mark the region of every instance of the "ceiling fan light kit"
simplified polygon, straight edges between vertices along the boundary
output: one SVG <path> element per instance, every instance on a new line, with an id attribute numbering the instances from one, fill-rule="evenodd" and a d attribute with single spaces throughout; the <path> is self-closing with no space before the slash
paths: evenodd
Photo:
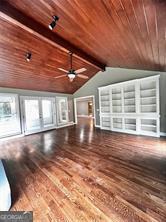
<path id="1" fill-rule="evenodd" d="M 66 77 L 68 77 L 70 82 L 74 82 L 72 81 L 77 77 L 84 79 L 88 79 L 89 77 L 85 75 L 79 73 L 85 72 L 86 70 L 87 69 L 83 68 L 76 70 L 73 69 L 72 60 L 73 53 L 71 52 L 69 52 L 70 58 L 70 70 L 68 71 L 62 68 L 58 68 L 59 70 L 66 73 L 66 74 L 59 76 L 55 77 L 56 79 L 64 77 L 68 76 Z"/>

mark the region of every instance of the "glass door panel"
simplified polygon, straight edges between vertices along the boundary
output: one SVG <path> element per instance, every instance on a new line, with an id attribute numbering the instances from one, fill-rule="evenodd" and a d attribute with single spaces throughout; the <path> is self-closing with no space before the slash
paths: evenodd
<path id="1" fill-rule="evenodd" d="M 68 121 L 68 103 L 67 98 L 63 97 L 57 97 L 58 113 L 58 123 L 59 125 L 64 124 L 66 124 Z"/>
<path id="2" fill-rule="evenodd" d="M 56 118 L 54 104 L 55 100 L 54 98 L 34 97 L 22 97 L 23 105 L 23 110 L 24 114 L 23 117 L 24 121 L 23 125 L 25 134 L 29 134 L 34 133 L 53 128 L 55 126 Z"/>
<path id="3" fill-rule="evenodd" d="M 33 132 L 37 132 L 40 131 L 41 127 L 41 118 L 40 114 L 39 99 L 25 99 L 24 102 L 25 119 L 25 133 Z"/>
<path id="4" fill-rule="evenodd" d="M 55 125 L 54 108 L 54 103 L 52 99 L 42 99 L 42 110 L 43 126 L 44 128 L 49 127 L 51 127 Z"/>
<path id="5" fill-rule="evenodd" d="M 0 94 L 0 137 L 2 137 L 14 135 L 21 133 L 20 122 L 19 110 L 18 99 L 18 95 Z"/>

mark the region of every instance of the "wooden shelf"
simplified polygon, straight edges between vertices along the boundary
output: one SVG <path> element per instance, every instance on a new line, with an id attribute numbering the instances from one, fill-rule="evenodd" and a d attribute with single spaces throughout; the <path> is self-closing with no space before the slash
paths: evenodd
<path id="1" fill-rule="evenodd" d="M 150 89 L 143 89 L 139 90 L 142 92 L 147 91 L 156 91 L 156 89 L 152 89 L 154 88 Z"/>
<path id="2" fill-rule="evenodd" d="M 155 128 L 158 127 L 154 125 L 142 124 L 141 124 L 141 126 L 146 127 L 151 127 Z"/>
<path id="3" fill-rule="evenodd" d="M 112 99 L 112 101 L 121 101 L 123 99 Z"/>
<path id="4" fill-rule="evenodd" d="M 126 125 L 131 126 L 135 126 L 136 128 L 136 124 L 126 123 L 125 122 L 125 127 Z"/>
<path id="5" fill-rule="evenodd" d="M 123 99 L 128 101 L 131 100 L 135 100 L 135 98 L 125 98 Z"/>
<path id="6" fill-rule="evenodd" d="M 130 104 L 126 105 L 125 103 L 124 107 L 135 107 L 135 104 L 131 105 Z"/>
<path id="7" fill-rule="evenodd" d="M 156 104 L 141 104 L 141 106 L 156 106 Z"/>
<path id="8" fill-rule="evenodd" d="M 156 96 L 148 96 L 146 97 L 142 97 L 139 99 L 156 99 Z"/>
<path id="9" fill-rule="evenodd" d="M 135 93 L 135 90 L 130 90 L 132 91 L 124 91 L 124 93 Z"/>

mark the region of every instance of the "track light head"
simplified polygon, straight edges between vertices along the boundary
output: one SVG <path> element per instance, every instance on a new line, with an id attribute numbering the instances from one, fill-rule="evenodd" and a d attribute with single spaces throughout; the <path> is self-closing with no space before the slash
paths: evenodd
<path id="1" fill-rule="evenodd" d="M 49 28 L 51 30 L 53 30 L 55 28 L 56 24 L 56 23 L 59 19 L 59 17 L 57 16 L 51 16 L 53 17 L 53 21 L 50 23 Z"/>
<path id="2" fill-rule="evenodd" d="M 32 54 L 33 53 L 29 52 L 27 53 L 26 54 L 26 61 L 29 62 L 31 60 Z"/>

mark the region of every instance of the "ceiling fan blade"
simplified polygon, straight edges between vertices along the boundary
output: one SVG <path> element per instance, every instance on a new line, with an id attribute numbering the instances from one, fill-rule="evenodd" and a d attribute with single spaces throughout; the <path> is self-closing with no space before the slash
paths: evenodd
<path id="1" fill-rule="evenodd" d="M 64 72 L 67 73 L 68 73 L 68 71 L 62 68 L 58 68 L 59 70 Z"/>
<path id="2" fill-rule="evenodd" d="M 66 77 L 66 74 L 64 74 L 59 76 L 53 77 L 56 79 Z"/>
<path id="3" fill-rule="evenodd" d="M 76 69 L 75 73 L 78 74 L 83 72 L 87 70 L 86 68 L 82 68 L 77 70 Z"/>
<path id="4" fill-rule="evenodd" d="M 89 79 L 89 77 L 85 75 L 81 74 L 79 74 L 76 76 L 84 79 Z"/>

